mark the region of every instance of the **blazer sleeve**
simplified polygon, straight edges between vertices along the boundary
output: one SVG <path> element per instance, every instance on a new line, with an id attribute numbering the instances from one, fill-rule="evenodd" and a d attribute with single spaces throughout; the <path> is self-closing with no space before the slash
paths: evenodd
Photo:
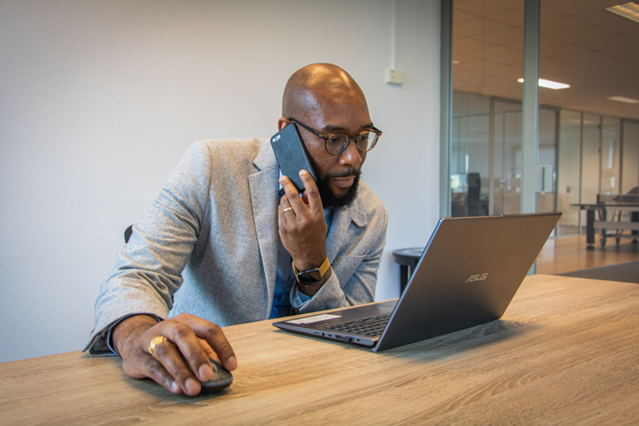
<path id="1" fill-rule="evenodd" d="M 90 349 L 91 354 L 112 353 L 106 340 L 113 326 L 126 317 L 138 314 L 147 314 L 159 319 L 166 319 L 173 303 L 172 296 L 182 284 L 182 274 L 197 240 L 202 217 L 207 213 L 212 160 L 208 147 L 203 142 L 197 142 L 189 148 L 143 219 L 135 225 L 130 240 L 119 252 L 116 263 L 107 279 L 103 282 L 95 306 L 95 327 L 84 350 Z"/>

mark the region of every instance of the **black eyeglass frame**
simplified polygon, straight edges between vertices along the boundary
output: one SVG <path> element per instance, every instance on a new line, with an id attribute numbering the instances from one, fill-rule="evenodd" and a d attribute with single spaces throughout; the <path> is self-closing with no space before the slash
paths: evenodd
<path id="1" fill-rule="evenodd" d="M 365 133 L 376 133 L 377 137 L 375 141 L 369 149 L 365 150 L 361 150 L 357 144 L 357 142 L 355 142 L 358 151 L 363 152 L 367 152 L 373 149 L 376 145 L 383 132 L 372 125 L 371 130 L 366 130 L 358 133 L 354 135 L 348 135 L 344 133 L 332 133 L 327 135 L 323 134 L 293 118 L 288 118 L 288 120 L 302 127 L 308 131 L 321 138 L 325 140 L 325 148 L 328 153 L 332 155 L 338 155 L 345 151 L 350 143 L 351 139 L 354 139 Z M 335 153 L 330 152 L 327 145 L 329 140 L 333 135 L 343 134 L 348 138 L 347 142 L 339 152 Z"/>

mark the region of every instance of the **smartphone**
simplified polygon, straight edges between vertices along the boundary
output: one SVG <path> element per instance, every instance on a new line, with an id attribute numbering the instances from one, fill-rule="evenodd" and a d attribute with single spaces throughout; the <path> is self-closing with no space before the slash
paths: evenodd
<path id="1" fill-rule="evenodd" d="M 316 174 L 312 168 L 305 148 L 296 126 L 292 122 L 271 138 L 271 144 L 283 175 L 286 175 L 293 183 L 301 194 L 305 188 L 299 176 L 300 170 L 305 170 L 309 172 L 315 181 L 317 181 Z"/>

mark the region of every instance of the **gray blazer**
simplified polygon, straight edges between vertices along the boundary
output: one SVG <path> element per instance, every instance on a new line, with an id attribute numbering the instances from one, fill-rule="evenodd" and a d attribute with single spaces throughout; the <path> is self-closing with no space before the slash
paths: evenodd
<path id="1" fill-rule="evenodd" d="M 104 339 L 112 326 L 126 316 L 144 313 L 163 319 L 183 313 L 189 313 L 223 326 L 268 319 L 271 311 L 276 278 L 278 236 L 277 207 L 279 202 L 278 165 L 269 141 L 255 139 L 211 140 L 197 142 L 190 147 L 146 215 L 136 226 L 129 242 L 120 250 L 116 265 L 102 286 L 95 307 L 95 327 L 85 348 L 96 354 L 108 351 Z M 370 302 L 374 300 L 377 273 L 383 250 L 387 225 L 387 212 L 382 203 L 366 185 L 360 182 L 357 198 L 349 208 L 335 210 L 327 239 L 327 250 L 333 274 L 320 291 L 300 310 L 304 313 Z"/>

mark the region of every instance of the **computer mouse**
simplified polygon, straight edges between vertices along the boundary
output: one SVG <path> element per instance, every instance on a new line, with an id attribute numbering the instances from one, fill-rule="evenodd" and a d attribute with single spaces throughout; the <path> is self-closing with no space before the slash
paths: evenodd
<path id="1" fill-rule="evenodd" d="M 225 369 L 219 361 L 209 358 L 212 364 L 213 374 L 209 380 L 205 382 L 201 382 L 202 392 L 209 392 L 218 391 L 223 389 L 227 387 L 232 383 L 233 379 L 233 375 L 229 371 Z"/>

